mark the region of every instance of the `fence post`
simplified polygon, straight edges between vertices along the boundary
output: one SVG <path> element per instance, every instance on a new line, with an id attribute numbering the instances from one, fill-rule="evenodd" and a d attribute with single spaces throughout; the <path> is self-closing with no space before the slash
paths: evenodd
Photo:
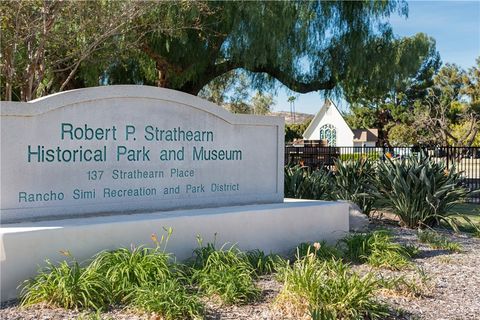
<path id="1" fill-rule="evenodd" d="M 450 154 L 449 150 L 450 148 L 448 145 L 446 148 L 446 154 L 447 162 L 446 160 L 447 170 L 449 170 Z"/>

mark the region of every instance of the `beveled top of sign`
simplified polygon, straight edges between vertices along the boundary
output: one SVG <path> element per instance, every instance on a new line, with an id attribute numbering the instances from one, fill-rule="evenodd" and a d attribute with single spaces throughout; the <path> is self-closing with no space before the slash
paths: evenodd
<path id="1" fill-rule="evenodd" d="M 20 102 L 2 101 L 0 111 L 1 116 L 24 116 L 26 117 L 39 115 L 62 108 L 74 105 L 93 101 L 113 99 L 146 99 L 171 102 L 177 103 L 209 113 L 231 124 L 247 124 L 251 125 L 274 124 L 283 124 L 283 117 L 275 116 L 264 116 L 240 114 L 234 114 L 213 103 L 199 97 L 182 92 L 174 90 L 150 86 L 136 85 L 113 85 L 109 86 L 92 87 L 61 92 L 27 102 Z"/>

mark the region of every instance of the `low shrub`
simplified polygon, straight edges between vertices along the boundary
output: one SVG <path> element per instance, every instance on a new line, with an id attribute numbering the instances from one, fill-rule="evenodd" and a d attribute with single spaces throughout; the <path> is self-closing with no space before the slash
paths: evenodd
<path id="1" fill-rule="evenodd" d="M 409 251 L 403 246 L 397 243 L 392 242 L 391 236 L 386 232 L 380 232 L 378 231 L 373 233 L 368 242 L 368 246 L 370 247 L 370 254 L 365 258 L 368 264 L 374 267 L 385 268 L 395 270 L 399 270 L 409 266 L 411 266 L 410 258 L 411 258 Z"/>
<path id="2" fill-rule="evenodd" d="M 462 202 L 469 193 L 466 189 L 461 186 L 461 177 L 453 167 L 449 171 L 443 163 L 434 163 L 425 155 L 420 154 L 406 159 L 393 161 L 389 159 L 379 163 L 377 185 L 380 193 L 382 206 L 389 209 L 399 217 L 402 225 L 412 228 L 420 228 L 436 226 L 443 220 L 447 220 L 450 211 L 455 204 Z"/>
<path id="3" fill-rule="evenodd" d="M 371 266 L 396 270 L 402 269 L 411 265 L 410 258 L 416 253 L 417 249 L 411 246 L 407 247 L 393 242 L 391 235 L 386 231 L 381 230 L 371 233 L 356 233 L 350 234 L 338 242 L 343 251 L 345 258 L 353 262 L 363 263 L 367 263 Z"/>
<path id="4" fill-rule="evenodd" d="M 143 287 L 149 285 L 155 285 L 173 277 L 182 277 L 180 270 L 173 262 L 173 256 L 165 251 L 173 230 L 164 228 L 166 234 L 161 236 L 160 241 L 155 234 L 151 234 L 151 238 L 155 245 L 155 248 L 140 247 L 122 248 L 112 251 L 103 251 L 96 255 L 90 265 L 103 274 L 109 283 L 114 301 L 118 303 L 128 303 L 132 297 L 132 293 L 139 287 Z"/>
<path id="5" fill-rule="evenodd" d="M 255 270 L 242 253 L 233 246 L 227 250 L 221 249 L 210 252 L 202 267 L 193 271 L 193 283 L 198 286 L 199 290 L 205 294 L 217 296 L 226 304 L 246 303 L 254 300 L 259 297 L 260 291 L 255 285 L 254 280 L 256 276 Z"/>
<path id="6" fill-rule="evenodd" d="M 25 306 L 43 302 L 51 306 L 56 307 L 82 309 L 95 309 L 97 310 L 107 308 L 111 301 L 111 295 L 109 283 L 102 273 L 92 266 L 82 267 L 75 259 L 71 258 L 72 262 L 63 261 L 59 265 L 55 265 L 47 260 L 47 266 L 39 272 L 35 278 L 26 281 L 20 295 L 20 305 Z"/>
<path id="7" fill-rule="evenodd" d="M 284 173 L 284 193 L 286 198 L 309 199 L 324 200 L 329 198 L 329 193 L 331 189 L 331 176 L 327 171 L 322 169 L 312 170 L 309 168 L 296 165 L 297 166 L 285 166 Z"/>
<path id="8" fill-rule="evenodd" d="M 141 310 L 143 312 L 155 313 L 162 319 L 168 320 L 183 319 L 203 319 L 204 308 L 202 303 L 196 295 L 189 292 L 183 284 L 174 279 L 167 279 L 157 284 L 152 284 L 136 288 L 132 297 L 130 305 L 132 308 Z"/>
<path id="9" fill-rule="evenodd" d="M 316 257 L 316 253 L 312 252 L 297 261 L 291 266 L 287 267 L 284 276 L 284 285 L 275 303 L 284 313 L 296 318 L 302 318 L 308 315 L 313 319 L 377 319 L 387 315 L 386 307 L 375 299 L 375 292 L 378 288 L 378 284 L 374 275 L 370 273 L 362 277 L 352 272 L 348 266 L 339 260 L 334 259 L 328 260 L 321 260 Z"/>
<path id="10" fill-rule="evenodd" d="M 424 243 L 429 244 L 431 248 L 445 250 L 453 252 L 462 252 L 462 247 L 458 242 L 451 241 L 444 236 L 439 234 L 436 232 L 428 230 L 420 230 L 417 232 L 417 236 L 420 242 Z"/>
<path id="11" fill-rule="evenodd" d="M 137 247 L 132 249 L 122 248 L 109 252 L 102 252 L 96 255 L 91 265 L 104 275 L 108 282 L 115 301 L 123 303 L 128 303 L 131 298 L 132 293 L 135 292 L 136 288 L 151 284 L 154 285 L 173 277 L 172 266 L 170 262 L 171 256 L 154 248 Z"/>
<path id="12" fill-rule="evenodd" d="M 358 205 L 365 215 L 369 215 L 373 208 L 377 198 L 377 191 L 375 187 L 375 169 L 372 161 L 362 159 L 360 160 L 345 161 L 337 160 L 335 164 L 336 171 L 334 175 L 333 182 L 332 198 L 340 200 L 348 200 L 353 202 Z"/>

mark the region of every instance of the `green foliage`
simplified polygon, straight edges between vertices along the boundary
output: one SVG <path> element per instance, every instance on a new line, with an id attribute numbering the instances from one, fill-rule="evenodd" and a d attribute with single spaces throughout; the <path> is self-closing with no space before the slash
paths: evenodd
<path id="1" fill-rule="evenodd" d="M 339 244 L 342 249 L 345 258 L 353 262 L 364 262 L 371 252 L 371 248 L 369 244 L 371 238 L 373 234 L 371 233 L 350 233 L 339 241 Z"/>
<path id="2" fill-rule="evenodd" d="M 311 122 L 311 119 L 299 124 L 294 123 L 290 124 L 285 124 L 285 142 L 293 142 L 294 139 L 303 139 L 303 134 L 306 130 Z"/>
<path id="3" fill-rule="evenodd" d="M 353 77 L 365 79 L 371 74 L 371 62 L 383 61 L 385 53 L 400 54 L 391 39 L 391 33 L 383 18 L 396 10 L 406 14 L 406 5 L 400 2 L 390 2 L 379 5 L 367 2 L 303 2 L 299 3 L 250 1 L 252 2 L 204 2 L 156 6 L 141 19 L 143 28 L 133 30 L 132 39 L 141 39 L 139 49 L 147 53 L 154 60 L 160 61 L 159 68 L 163 67 L 167 85 L 171 88 L 195 94 L 213 79 L 231 70 L 242 68 L 248 71 L 254 87 L 259 88 L 271 86 L 275 78 L 294 91 L 305 92 L 322 89 L 332 89 L 334 84 L 349 83 Z M 309 68 L 298 68 L 301 60 L 307 61 Z M 352 56 L 351 52 L 368 52 L 369 58 L 365 54 Z M 138 31 L 155 30 L 138 36 Z M 382 48 L 382 52 L 378 55 L 373 48 Z M 406 62 L 416 59 L 411 54 Z M 386 71 L 382 76 L 391 78 Z M 346 72 L 348 68 L 352 69 L 350 73 Z"/>
<path id="4" fill-rule="evenodd" d="M 372 266 L 382 268 L 386 268 L 394 270 L 399 270 L 411 265 L 410 260 L 411 256 L 417 252 L 416 248 L 412 247 L 405 247 L 393 242 L 390 234 L 385 231 L 376 231 L 372 233 L 353 233 L 340 240 L 339 244 L 344 254 L 345 258 L 354 262 L 367 263 Z"/>
<path id="5" fill-rule="evenodd" d="M 128 302 L 131 298 L 137 287 L 143 286 L 149 284 L 157 284 L 169 278 L 173 277 L 173 267 L 170 262 L 171 256 L 156 249 L 140 247 L 136 247 L 131 250 L 126 248 L 122 248 L 109 252 L 102 252 L 97 255 L 92 262 L 92 265 L 107 278 L 111 286 L 112 293 L 115 301 L 122 302 Z"/>
<path id="6" fill-rule="evenodd" d="M 395 276 L 388 278 L 380 278 L 381 286 L 384 288 L 381 290 L 388 290 L 401 295 L 405 297 L 420 297 L 424 296 L 430 292 L 432 288 L 431 278 L 426 274 L 424 269 L 420 268 L 417 268 L 415 273 L 409 276 L 403 275 L 399 276 Z"/>
<path id="7" fill-rule="evenodd" d="M 392 210 L 401 220 L 402 225 L 412 228 L 437 225 L 449 215 L 449 210 L 456 204 L 462 202 L 469 192 L 460 185 L 460 174 L 456 173 L 455 168 L 448 170 L 443 163 L 435 163 L 429 160 L 425 155 L 420 154 L 416 156 L 412 156 L 407 159 L 393 161 L 389 159 L 383 162 L 379 163 L 377 184 L 381 197 L 382 205 Z"/>
<path id="8" fill-rule="evenodd" d="M 335 160 L 335 166 L 336 170 L 333 181 L 333 190 L 332 195 L 334 199 L 349 200 L 358 205 L 367 216 L 370 212 L 372 210 L 376 200 L 376 191 L 374 182 L 375 178 L 375 169 L 372 161 L 361 159 L 361 160 L 347 161 Z"/>
<path id="9" fill-rule="evenodd" d="M 285 166 L 284 171 L 284 192 L 286 197 L 301 199 L 327 199 L 329 196 L 329 192 L 331 188 L 331 178 L 329 173 L 322 169 L 312 170 L 309 168 L 296 165 L 297 166 Z"/>
<path id="10" fill-rule="evenodd" d="M 192 268 L 197 269 L 201 269 L 205 266 L 210 255 L 216 251 L 215 242 L 213 243 L 208 243 L 205 245 L 203 245 L 203 240 L 198 234 L 197 236 L 197 243 L 198 245 L 196 249 L 194 249 L 193 254 L 193 261 L 191 261 L 191 264 Z M 216 233 L 215 235 L 215 240 L 216 238 Z"/>
<path id="11" fill-rule="evenodd" d="M 37 86 L 31 89 L 40 94 L 95 84 L 102 78 L 102 83 L 118 84 L 139 83 L 162 86 L 196 94 L 212 80 L 233 70 L 244 69 L 257 89 L 272 87 L 277 79 L 293 91 L 302 92 L 333 89 L 336 85 L 351 89 L 360 83 L 383 88 L 382 84 L 396 78 L 395 73 L 412 73 L 426 53 L 425 48 L 409 41 L 396 41 L 385 18 L 396 11 L 406 16 L 407 6 L 403 1 L 373 2 L 267 2 L 261 1 L 227 2 L 74 1 L 60 4 L 33 1 L 22 5 L 16 2 L 2 4 L 2 36 L 2 58 L 6 56 L 1 82 L 7 82 L 17 93 L 29 80 Z M 71 75 L 67 88 L 61 82 Z M 392 73 L 392 57 L 398 65 Z M 380 73 L 372 78 L 372 69 Z M 37 55 L 40 59 L 28 59 Z"/>
<path id="12" fill-rule="evenodd" d="M 207 295 L 214 295 L 219 297 L 224 303 L 229 304 L 247 303 L 258 298 L 260 292 L 254 283 L 255 275 L 255 270 L 242 253 L 232 245 L 228 250 L 220 249 L 209 253 L 202 267 L 193 271 L 192 281 L 198 286 L 199 290 Z"/>
<path id="13" fill-rule="evenodd" d="M 34 278 L 26 281 L 20 296 L 20 304 L 25 306 L 43 302 L 51 306 L 67 308 L 92 309 L 97 310 L 107 308 L 111 300 L 110 286 L 107 279 L 94 266 L 82 267 L 74 258 L 70 263 L 63 261 L 57 266 L 47 260 L 45 269 L 39 271 L 38 275 Z"/>
<path id="14" fill-rule="evenodd" d="M 274 254 L 267 255 L 262 251 L 257 249 L 255 250 L 246 251 L 245 255 L 246 259 L 251 266 L 255 271 L 258 276 L 267 274 L 271 274 L 275 272 L 279 266 L 283 266 L 286 262 L 281 256 Z"/>
<path id="15" fill-rule="evenodd" d="M 265 115 L 269 113 L 271 108 L 274 103 L 273 95 L 269 94 L 264 94 L 260 92 L 257 92 L 252 98 L 252 100 L 253 114 L 260 115 Z"/>
<path id="16" fill-rule="evenodd" d="M 450 144 L 454 144 L 458 141 L 462 142 L 467 141 L 472 141 L 471 146 L 474 147 L 480 147 L 480 135 L 475 130 L 471 130 L 472 128 L 472 123 L 468 120 L 459 122 L 458 124 L 453 124 L 450 126 L 452 138 L 448 140 Z"/>
<path id="17" fill-rule="evenodd" d="M 434 231 L 426 230 L 420 230 L 417 232 L 417 236 L 420 242 L 429 244 L 431 248 L 436 249 L 440 249 L 455 252 L 461 252 L 462 248 L 460 244 L 456 242 L 451 241 L 444 236 Z"/>
<path id="18" fill-rule="evenodd" d="M 419 139 L 417 135 L 416 128 L 410 125 L 404 124 L 398 124 L 393 126 L 389 129 L 388 134 L 389 141 L 392 145 L 401 147 L 405 147 L 412 146 L 417 144 Z"/>
<path id="19" fill-rule="evenodd" d="M 333 176 L 327 171 L 323 169 L 319 169 L 312 171 L 309 167 L 293 166 L 285 166 L 284 187 L 285 197 L 301 199 L 316 199 L 325 200 L 329 199 L 340 200 L 349 200 L 355 203 L 361 208 L 364 213 L 368 215 L 374 206 L 376 199 L 376 189 L 374 183 L 375 169 L 373 165 L 373 161 L 363 159 L 357 160 L 351 160 L 343 161 L 338 159 L 335 163 L 336 171 Z"/>
<path id="20" fill-rule="evenodd" d="M 379 160 L 381 156 L 379 152 L 375 151 L 376 152 L 360 153 L 348 153 L 340 154 L 340 159 L 342 162 L 351 161 L 358 161 L 362 160 L 375 161 Z"/>
<path id="21" fill-rule="evenodd" d="M 453 223 L 443 223 L 442 226 L 453 227 L 454 231 L 460 231 L 469 233 L 476 237 L 480 237 L 480 205 L 472 203 L 463 203 L 454 206 L 451 210 L 452 212 L 451 220 L 453 220 Z"/>
<path id="22" fill-rule="evenodd" d="M 380 128 L 382 127 L 380 123 L 379 110 L 376 108 L 368 106 L 364 106 L 363 104 L 359 104 L 353 103 L 350 107 L 349 113 L 343 115 L 347 123 L 351 128 L 358 129 Z"/>
<path id="23" fill-rule="evenodd" d="M 334 246 L 329 245 L 324 241 L 313 244 L 309 243 L 302 243 L 297 246 L 296 251 L 296 258 L 301 259 L 305 257 L 309 254 L 314 253 L 318 259 L 325 260 L 330 260 L 334 258 L 338 259 L 342 257 L 342 253 Z"/>
<path id="24" fill-rule="evenodd" d="M 392 269 L 393 270 L 399 270 L 411 266 L 410 259 L 410 254 L 411 250 L 409 250 L 397 243 L 391 242 L 391 237 L 388 233 L 376 231 L 372 235 L 368 242 L 370 254 L 366 258 L 368 264 L 375 267 Z"/>
<path id="25" fill-rule="evenodd" d="M 433 78 L 434 83 L 428 91 L 428 95 L 419 103 L 413 124 L 417 131 L 422 130 L 430 133 L 430 138 L 427 142 L 434 144 L 461 146 L 468 146 L 478 143 L 478 128 L 480 121 L 480 110 L 478 107 L 478 80 L 479 70 L 478 66 L 472 68 L 468 73 L 455 64 L 445 64 Z"/>
<path id="26" fill-rule="evenodd" d="M 345 119 L 352 128 L 360 129 L 379 128 L 379 137 L 381 144 L 388 142 L 392 145 L 414 145 L 420 143 L 430 143 L 431 133 L 424 125 L 414 125 L 413 122 L 420 122 L 419 117 L 420 107 L 427 98 L 429 90 L 434 84 L 433 77 L 442 64 L 435 45 L 435 40 L 424 34 L 420 33 L 408 38 L 394 40 L 398 45 L 398 55 L 387 60 L 393 67 L 384 67 L 397 75 L 395 79 L 391 79 L 380 86 L 373 86 L 368 82 L 351 87 L 351 91 L 346 91 L 346 98 L 351 104 L 350 112 Z M 384 71 L 372 71 L 371 78 L 375 78 Z M 396 68 L 410 64 L 410 72 L 407 67 L 401 71 Z"/>
<path id="27" fill-rule="evenodd" d="M 293 317 L 302 318 L 308 313 L 313 319 L 362 319 L 366 318 L 375 319 L 387 316 L 386 308 L 375 299 L 375 292 L 378 288 L 378 283 L 374 276 L 370 273 L 362 277 L 352 272 L 348 266 L 339 260 L 332 259 L 325 261 L 317 258 L 313 251 L 297 261 L 291 266 L 286 269 L 284 276 L 284 286 L 277 299 L 276 304 L 280 307 L 291 312 Z"/>
<path id="28" fill-rule="evenodd" d="M 132 296 L 131 307 L 138 309 L 144 312 L 154 313 L 160 315 L 162 319 L 168 320 L 183 319 L 203 319 L 204 308 L 200 300 L 196 295 L 189 293 L 186 287 L 176 279 L 167 279 L 152 286 L 152 284 L 136 288 Z"/>

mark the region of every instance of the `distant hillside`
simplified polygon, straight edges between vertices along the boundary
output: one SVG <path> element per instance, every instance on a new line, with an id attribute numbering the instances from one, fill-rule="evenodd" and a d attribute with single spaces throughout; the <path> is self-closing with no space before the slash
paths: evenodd
<path id="1" fill-rule="evenodd" d="M 308 120 L 309 120 L 313 119 L 314 115 L 310 114 L 296 112 L 295 115 L 295 123 L 300 124 Z M 290 112 L 286 111 L 281 111 L 277 112 L 272 112 L 269 114 L 277 116 L 282 116 L 285 118 L 285 122 L 286 124 L 290 124 L 294 123 L 293 117 Z"/>

